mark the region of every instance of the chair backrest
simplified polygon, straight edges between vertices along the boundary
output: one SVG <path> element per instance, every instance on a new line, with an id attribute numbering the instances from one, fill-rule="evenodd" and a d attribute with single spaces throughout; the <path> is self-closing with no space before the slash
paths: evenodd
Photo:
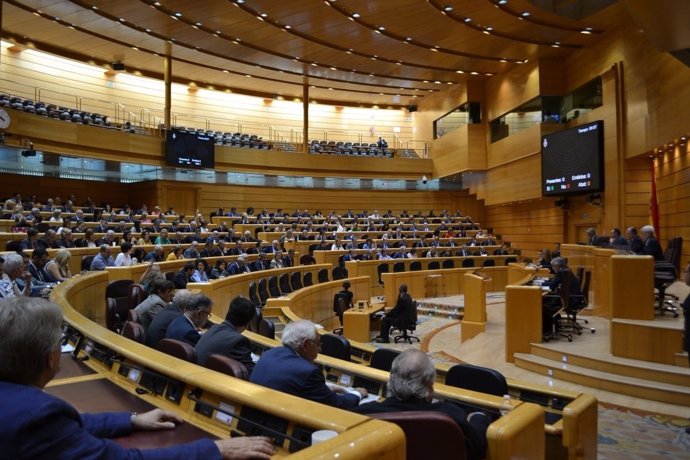
<path id="1" fill-rule="evenodd" d="M 134 309 L 128 309 L 126 319 L 128 322 L 132 322 L 136 323 L 141 324 L 141 319 L 139 313 Z"/>
<path id="2" fill-rule="evenodd" d="M 311 272 L 308 272 L 304 274 L 303 282 L 303 286 L 305 287 L 313 285 L 312 274 Z"/>
<path id="3" fill-rule="evenodd" d="M 370 362 L 370 367 L 381 370 L 388 371 L 391 369 L 393 360 L 401 353 L 401 351 L 385 348 L 378 348 L 372 355 Z"/>
<path id="4" fill-rule="evenodd" d="M 139 343 L 143 343 L 145 334 L 145 330 L 143 326 L 136 322 L 131 321 L 127 321 L 123 326 L 122 335 L 127 338 L 135 341 Z"/>
<path id="5" fill-rule="evenodd" d="M 583 276 L 582 283 L 582 293 L 583 297 L 585 300 L 585 308 L 588 304 L 589 300 L 588 294 L 589 296 L 589 291 L 591 280 L 591 275 L 592 275 L 591 271 L 586 271 Z"/>
<path id="6" fill-rule="evenodd" d="M 128 305 L 129 309 L 133 309 L 141 303 L 147 296 L 145 290 L 142 285 L 134 283 L 130 285 L 128 289 Z"/>
<path id="7" fill-rule="evenodd" d="M 302 288 L 303 287 L 302 282 L 302 273 L 298 271 L 294 272 L 290 275 L 290 283 L 293 290 L 297 290 Z"/>
<path id="8" fill-rule="evenodd" d="M 446 269 L 450 269 L 455 267 L 454 261 L 451 259 L 445 259 L 442 264 L 442 268 Z"/>
<path id="9" fill-rule="evenodd" d="M 91 264 L 96 256 L 90 255 L 82 258 L 81 263 L 81 270 L 84 271 L 89 271 L 90 269 Z"/>
<path id="10" fill-rule="evenodd" d="M 11 240 L 6 243 L 6 251 L 19 252 L 21 252 L 21 241 L 19 240 Z"/>
<path id="11" fill-rule="evenodd" d="M 300 257 L 300 265 L 310 265 L 315 264 L 315 260 L 312 255 L 306 254 L 305 254 Z"/>
<path id="12" fill-rule="evenodd" d="M 324 268 L 319 270 L 317 274 L 317 278 L 319 283 L 327 282 L 329 281 L 328 276 L 328 268 Z"/>
<path id="13" fill-rule="evenodd" d="M 462 260 L 462 267 L 465 268 L 469 267 L 473 267 L 475 266 L 474 259 L 471 259 L 467 258 Z"/>
<path id="14" fill-rule="evenodd" d="M 393 272 L 404 272 L 405 270 L 405 263 L 403 262 L 395 262 L 393 266 Z"/>
<path id="15" fill-rule="evenodd" d="M 450 368 L 446 375 L 445 384 L 474 391 L 500 396 L 508 394 L 508 386 L 505 377 L 497 371 L 489 368 L 467 364 L 457 364 Z"/>
<path id="16" fill-rule="evenodd" d="M 246 368 L 243 364 L 236 360 L 227 356 L 218 354 L 212 354 L 207 357 L 204 367 L 228 375 L 245 380 L 248 380 L 248 372 Z"/>
<path id="17" fill-rule="evenodd" d="M 335 266 L 332 271 L 332 280 L 338 280 L 347 278 L 348 274 L 348 271 L 344 268 L 339 266 Z"/>
<path id="18" fill-rule="evenodd" d="M 248 327 L 247 327 L 249 331 L 257 333 L 259 332 L 259 324 L 263 318 L 262 314 L 262 310 L 259 306 L 255 306 L 256 313 L 253 319 L 249 321 Z"/>
<path id="19" fill-rule="evenodd" d="M 348 340 L 344 337 L 334 334 L 321 334 L 321 348 L 320 353 L 329 356 L 346 361 L 350 361 L 351 353 L 351 346 Z"/>
<path id="20" fill-rule="evenodd" d="M 280 291 L 284 294 L 290 293 L 293 289 L 290 285 L 290 274 L 286 272 L 286 273 L 281 274 L 279 278 L 279 283 Z"/>
<path id="21" fill-rule="evenodd" d="M 120 298 L 127 298 L 129 293 L 129 287 L 133 284 L 133 280 L 116 280 L 108 283 L 107 287 L 106 285 L 105 297 Z"/>
<path id="22" fill-rule="evenodd" d="M 493 259 L 485 259 L 484 261 L 483 259 L 482 266 L 484 267 L 495 266 L 496 264 L 495 260 Z"/>
<path id="23" fill-rule="evenodd" d="M 428 263 L 428 270 L 435 270 L 440 269 L 440 265 L 439 261 L 435 260 L 432 261 Z"/>
<path id="24" fill-rule="evenodd" d="M 115 332 L 119 332 L 119 328 L 122 324 L 119 320 L 117 313 L 117 301 L 115 298 L 107 297 L 106 300 L 106 327 L 110 330 Z"/>
<path id="25" fill-rule="evenodd" d="M 681 258 L 683 237 L 675 237 L 668 240 L 668 245 L 664 255 L 664 259 L 675 266 L 677 274 L 681 272 L 680 262 Z"/>
<path id="26" fill-rule="evenodd" d="M 410 263 L 410 271 L 421 271 L 422 267 L 421 262 L 419 261 L 414 261 Z"/>
<path id="27" fill-rule="evenodd" d="M 174 282 L 174 281 L 176 274 L 177 273 L 173 272 L 169 271 L 164 273 L 164 276 L 167 281 Z"/>
<path id="28" fill-rule="evenodd" d="M 275 325 L 270 321 L 264 318 L 259 321 L 258 329 L 258 333 L 261 335 L 271 339 L 275 339 Z"/>
<path id="29" fill-rule="evenodd" d="M 269 297 L 269 295 L 267 287 L 267 279 L 264 278 L 259 281 L 258 286 L 258 295 L 260 299 L 261 305 L 265 305 L 267 300 Z"/>
<path id="30" fill-rule="evenodd" d="M 452 458 L 458 460 L 464 460 L 466 456 L 466 449 L 464 435 L 460 427 L 451 416 L 445 413 L 436 411 L 403 411 L 399 412 L 385 412 L 369 414 L 370 417 L 394 423 L 400 427 L 405 434 L 406 442 L 406 460 L 422 460 L 446 458 Z"/>
<path id="31" fill-rule="evenodd" d="M 257 282 L 250 282 L 249 286 L 248 287 L 248 292 L 249 298 L 256 307 L 260 307 L 262 304 L 258 294 Z"/>
<path id="32" fill-rule="evenodd" d="M 273 275 L 268 278 L 268 287 L 270 295 L 272 298 L 276 298 L 281 296 L 282 295 L 278 284 L 278 277 L 275 275 Z"/>
<path id="33" fill-rule="evenodd" d="M 162 352 L 175 357 L 192 363 L 196 363 L 196 353 L 194 347 L 187 343 L 179 340 L 168 338 L 164 338 L 159 341 L 156 347 L 156 349 Z"/>
<path id="34" fill-rule="evenodd" d="M 517 263 L 518 261 L 519 260 L 515 257 L 507 257 L 505 260 L 505 262 L 506 266 L 511 263 Z"/>

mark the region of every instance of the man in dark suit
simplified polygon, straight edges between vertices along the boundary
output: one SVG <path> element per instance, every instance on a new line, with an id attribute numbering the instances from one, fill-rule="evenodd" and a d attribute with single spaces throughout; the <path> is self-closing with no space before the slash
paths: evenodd
<path id="1" fill-rule="evenodd" d="M 254 383 L 317 402 L 344 409 L 357 406 L 362 398 L 368 396 L 365 388 L 355 388 L 351 393 L 339 388 L 337 392 L 330 389 L 326 384 L 323 372 L 314 362 L 319 352 L 320 346 L 320 337 L 314 324 L 306 319 L 288 323 L 282 334 L 282 342 L 283 346 L 270 349 L 264 352 L 252 373 L 250 380 Z"/>
<path id="2" fill-rule="evenodd" d="M 20 250 L 32 250 L 39 246 L 37 242 L 39 233 L 37 229 L 32 227 L 27 230 L 27 238 L 21 241 L 20 246 Z"/>
<path id="3" fill-rule="evenodd" d="M 266 270 L 270 268 L 270 263 L 266 257 L 266 253 L 262 252 L 260 252 L 258 256 L 258 260 L 255 261 L 252 266 L 252 271 L 257 271 Z"/>
<path id="4" fill-rule="evenodd" d="M 399 290 L 399 295 L 395 307 L 387 313 L 381 321 L 381 330 L 376 342 L 383 343 L 389 343 L 389 331 L 392 326 L 403 326 L 409 316 L 411 307 L 413 309 L 413 302 L 411 297 L 407 292 L 407 284 L 401 284 Z"/>
<path id="5" fill-rule="evenodd" d="M 466 450 L 466 458 L 476 460 L 484 458 L 487 446 L 486 433 L 488 427 L 491 422 L 490 418 L 481 412 L 476 412 L 466 415 L 463 409 L 456 405 L 446 402 L 433 402 L 434 391 L 433 387 L 436 375 L 433 363 L 424 352 L 414 349 L 407 349 L 395 358 L 393 362 L 387 387 L 386 399 L 381 402 L 371 402 L 357 407 L 352 410 L 362 414 L 369 414 L 383 412 L 418 411 L 435 411 L 445 413 L 454 419 L 463 432 Z"/>
<path id="6" fill-rule="evenodd" d="M 165 338 L 176 339 L 187 343 L 192 346 L 196 346 L 201 337 L 199 329 L 205 325 L 212 310 L 212 301 L 206 296 L 202 294 L 197 294 L 186 304 L 184 314 L 179 316 L 170 323 L 166 332 Z"/>
<path id="7" fill-rule="evenodd" d="M 664 257 L 663 252 L 659 243 L 655 236 L 655 232 L 654 227 L 650 225 L 647 225 L 640 228 L 641 238 L 644 244 L 642 252 L 643 255 L 649 255 L 653 256 L 655 261 L 665 261 Z"/>
<path id="8" fill-rule="evenodd" d="M 218 440 L 202 439 L 187 444 L 149 450 L 129 449 L 106 439 L 130 435 L 134 431 L 173 429 L 183 421 L 173 413 L 157 409 L 144 413 L 116 412 L 97 414 L 80 414 L 68 403 L 42 390 L 54 378 L 59 369 L 63 320 L 62 311 L 58 305 L 41 299 L 24 297 L 2 300 L 0 311 L 0 390 L 3 396 L 0 400 L 0 412 L 5 417 L 0 439 L 0 448 L 3 458 L 119 459 L 136 458 L 178 460 L 236 458 L 256 458 L 269 459 L 275 451 L 268 438 L 242 437 Z"/>
<path id="9" fill-rule="evenodd" d="M 636 254 L 641 254 L 644 249 L 644 243 L 640 237 L 636 228 L 634 227 L 628 227 L 626 230 L 626 238 L 630 247 L 631 251 Z"/>
<path id="10" fill-rule="evenodd" d="M 610 237 L 609 242 L 611 247 L 618 248 L 623 248 L 628 246 L 628 241 L 623 237 L 619 228 L 612 228 Z"/>
<path id="11" fill-rule="evenodd" d="M 238 295 L 231 302 L 224 322 L 213 326 L 203 335 L 195 347 L 197 355 L 197 363 L 203 366 L 210 355 L 219 354 L 235 359 L 245 366 L 250 376 L 254 368 L 254 363 L 251 356 L 251 345 L 249 339 L 241 334 L 256 315 L 256 308 L 251 301 Z"/>
<path id="12" fill-rule="evenodd" d="M 238 257 L 235 262 L 230 264 L 227 269 L 227 273 L 230 275 L 235 275 L 252 271 L 249 266 L 246 262 L 244 257 Z"/>
<path id="13" fill-rule="evenodd" d="M 47 283 L 52 280 L 44 268 L 49 258 L 47 251 L 42 248 L 37 248 L 32 252 L 30 261 L 28 265 L 28 270 L 31 275 L 33 280 Z"/>
<path id="14" fill-rule="evenodd" d="M 183 314 L 187 306 L 193 299 L 195 294 L 185 289 L 176 290 L 173 301 L 169 305 L 154 316 L 146 332 L 144 344 L 155 349 L 160 340 L 165 338 L 168 326 L 177 318 Z"/>
<path id="15" fill-rule="evenodd" d="M 182 269 L 177 272 L 174 278 L 173 283 L 176 289 L 185 289 L 188 282 L 190 282 L 193 274 L 196 268 L 195 264 L 191 262 L 187 262 Z"/>

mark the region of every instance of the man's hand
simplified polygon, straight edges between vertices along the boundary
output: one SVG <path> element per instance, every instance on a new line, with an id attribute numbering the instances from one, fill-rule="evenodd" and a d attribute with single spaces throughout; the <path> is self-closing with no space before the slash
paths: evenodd
<path id="1" fill-rule="evenodd" d="M 270 459 L 276 450 L 270 439 L 271 438 L 258 436 L 256 437 L 242 437 L 232 438 L 214 441 L 224 460 L 230 460 L 259 459 Z"/>
<path id="2" fill-rule="evenodd" d="M 358 391 L 361 395 L 361 399 L 366 398 L 368 395 L 368 391 L 366 388 L 360 387 L 355 387 L 354 390 Z"/>
<path id="3" fill-rule="evenodd" d="M 176 415 L 170 412 L 164 411 L 160 409 L 154 409 L 154 410 L 141 414 L 132 417 L 132 429 L 136 431 L 150 431 L 159 430 L 174 429 L 176 425 L 183 423 L 183 420 Z"/>

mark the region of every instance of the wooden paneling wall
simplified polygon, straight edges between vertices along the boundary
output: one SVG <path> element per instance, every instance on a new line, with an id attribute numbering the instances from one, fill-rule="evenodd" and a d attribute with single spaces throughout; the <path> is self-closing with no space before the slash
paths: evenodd
<path id="1" fill-rule="evenodd" d="M 539 199 L 520 203 L 515 203 L 508 205 L 495 205 L 486 207 L 486 227 L 493 227 L 501 236 L 504 241 L 510 241 L 513 247 L 520 248 L 524 257 L 536 258 L 538 250 L 544 248 L 553 249 L 556 243 L 564 241 L 565 215 L 563 210 L 554 206 L 554 199 Z"/>
<path id="2" fill-rule="evenodd" d="M 675 147 L 672 152 L 668 152 L 659 157 L 656 161 L 657 195 L 660 213 L 660 232 L 662 247 L 665 248 L 669 238 L 680 236 L 684 238 L 681 262 L 681 266 L 685 267 L 690 260 L 690 156 L 687 144 Z"/>

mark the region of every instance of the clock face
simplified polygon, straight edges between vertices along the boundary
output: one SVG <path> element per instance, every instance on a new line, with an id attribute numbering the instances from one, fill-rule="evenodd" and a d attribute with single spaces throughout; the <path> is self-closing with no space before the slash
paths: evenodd
<path id="1" fill-rule="evenodd" d="M 8 127 L 10 124 L 11 118 L 7 111 L 1 108 L 0 109 L 0 129 L 4 129 Z"/>

